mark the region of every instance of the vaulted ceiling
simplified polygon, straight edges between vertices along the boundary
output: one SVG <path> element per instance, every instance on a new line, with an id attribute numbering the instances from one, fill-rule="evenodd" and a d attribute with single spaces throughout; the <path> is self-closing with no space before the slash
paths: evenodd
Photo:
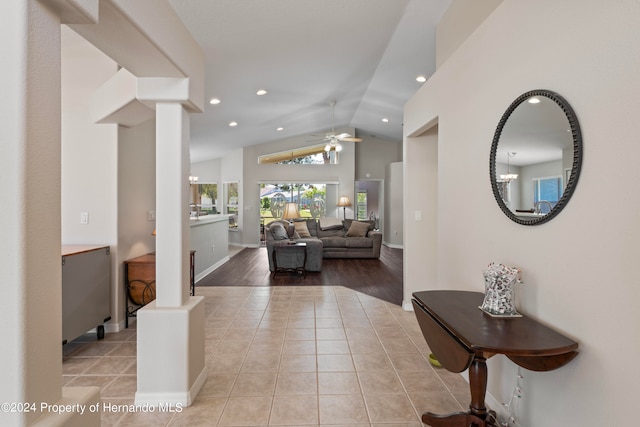
<path id="1" fill-rule="evenodd" d="M 217 106 L 207 103 L 204 113 L 191 115 L 191 159 L 196 162 L 221 157 L 232 150 L 246 146 L 328 131 L 332 126 L 332 101 L 336 101 L 334 126 L 355 128 L 360 137 L 374 136 L 394 141 L 402 140 L 402 115 L 404 103 L 419 89 L 418 75 L 430 76 L 435 70 L 435 26 L 452 0 L 168 0 L 203 49 L 206 57 L 206 99 L 219 98 Z M 268 92 L 263 95 L 256 95 L 261 88 Z"/>

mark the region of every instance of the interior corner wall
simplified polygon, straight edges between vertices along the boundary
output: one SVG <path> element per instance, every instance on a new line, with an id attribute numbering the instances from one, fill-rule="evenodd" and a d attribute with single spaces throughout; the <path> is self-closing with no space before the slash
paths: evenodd
<path id="1" fill-rule="evenodd" d="M 517 288 L 517 309 L 580 342 L 580 355 L 565 366 L 552 372 L 522 371 L 525 378 L 519 408 L 519 423 L 523 426 L 579 426 L 629 425 L 629 413 L 636 404 L 637 379 L 640 375 L 636 354 L 640 353 L 638 259 L 640 198 L 634 185 L 640 181 L 640 170 L 636 164 L 640 154 L 639 134 L 640 98 L 634 95 L 640 69 L 639 2 L 606 2 L 574 0 L 544 0 L 538 1 L 504 0 L 405 106 L 405 135 L 412 135 L 438 117 L 438 201 L 437 284 L 439 288 L 484 291 L 482 272 L 490 261 L 520 267 L 525 283 Z M 565 97 L 577 114 L 585 144 L 581 173 L 573 196 L 562 212 L 547 223 L 537 226 L 522 226 L 511 221 L 500 210 L 492 194 L 489 176 L 489 148 L 501 116 L 515 98 L 532 89 L 550 89 Z M 499 402 L 508 402 L 516 382 L 515 365 L 503 356 L 494 356 L 488 362 L 489 392 Z M 405 153 L 406 168 L 419 168 L 425 160 Z M 409 179 L 407 195 L 421 194 L 421 183 Z M 407 277 L 418 277 L 415 263 L 406 265 Z M 412 223 L 414 234 L 429 225 Z"/>
<path id="2" fill-rule="evenodd" d="M 149 212 L 155 212 L 156 206 L 156 132 L 155 117 L 135 127 L 129 128 L 118 126 L 118 210 L 117 214 L 118 232 L 118 250 L 112 257 L 112 261 L 116 266 L 117 288 L 112 294 L 112 303 L 115 307 L 115 318 L 119 325 L 124 319 L 125 307 L 122 306 L 124 299 L 122 292 L 124 288 L 124 273 L 123 262 L 128 259 L 155 251 L 155 238 L 152 234 L 155 229 L 155 220 L 149 220 Z"/>
<path id="3" fill-rule="evenodd" d="M 436 68 L 437 70 L 464 42 L 473 32 L 500 4 L 504 0 L 453 0 L 451 4 L 441 19 L 436 27 Z"/>
<path id="4" fill-rule="evenodd" d="M 355 172 L 356 180 L 377 179 L 381 180 L 384 179 L 386 166 L 390 163 L 401 161 L 402 157 L 399 155 L 402 145 L 400 141 L 391 141 L 371 136 L 364 136 L 363 141 L 355 144 Z"/>

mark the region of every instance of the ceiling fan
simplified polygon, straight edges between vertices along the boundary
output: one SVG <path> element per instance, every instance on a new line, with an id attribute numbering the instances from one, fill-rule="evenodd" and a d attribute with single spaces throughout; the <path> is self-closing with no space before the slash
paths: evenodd
<path id="1" fill-rule="evenodd" d="M 335 109 L 336 101 L 331 101 L 332 113 L 332 131 L 326 134 L 323 139 L 326 143 L 324 150 L 328 152 L 332 150 L 332 149 L 338 152 L 342 150 L 342 144 L 339 143 L 345 141 L 352 142 L 360 142 L 363 140 L 361 138 L 357 138 L 350 134 L 345 132 L 338 134 L 335 133 L 334 123 L 335 113 Z"/>

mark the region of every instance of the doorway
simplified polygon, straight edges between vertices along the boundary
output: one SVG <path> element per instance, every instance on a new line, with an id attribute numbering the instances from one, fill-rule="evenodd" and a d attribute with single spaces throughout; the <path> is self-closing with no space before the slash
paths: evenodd
<path id="1" fill-rule="evenodd" d="M 354 209 L 354 216 L 356 220 L 372 220 L 376 221 L 375 229 L 380 229 L 384 215 L 384 186 L 382 180 L 358 180 L 355 184 L 355 189 L 356 201 Z"/>

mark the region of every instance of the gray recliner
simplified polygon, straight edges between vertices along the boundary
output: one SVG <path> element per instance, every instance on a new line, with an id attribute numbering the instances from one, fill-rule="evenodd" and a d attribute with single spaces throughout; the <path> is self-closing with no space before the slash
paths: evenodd
<path id="1" fill-rule="evenodd" d="M 306 243 L 307 256 L 305 266 L 305 271 L 316 272 L 320 272 L 322 269 L 323 255 L 323 245 L 321 241 L 315 237 L 309 238 L 297 238 L 296 241 Z M 285 228 L 289 237 L 293 237 L 294 227 L 286 221 L 276 220 L 269 224 L 265 229 L 266 245 L 269 263 L 269 268 L 271 272 L 275 272 L 275 266 L 273 260 L 273 249 L 275 245 L 288 245 L 288 239 L 277 240 L 271 231 L 271 226 L 276 223 L 282 224 Z"/>

